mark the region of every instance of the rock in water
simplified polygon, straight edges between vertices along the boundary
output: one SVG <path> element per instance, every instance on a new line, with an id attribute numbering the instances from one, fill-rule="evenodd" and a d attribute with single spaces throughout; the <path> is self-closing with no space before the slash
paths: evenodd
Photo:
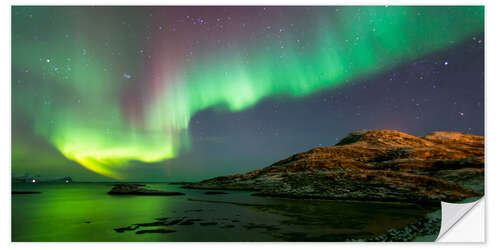
<path id="1" fill-rule="evenodd" d="M 119 233 L 123 232 L 128 231 L 133 231 L 139 228 L 139 226 L 138 225 L 134 225 L 134 226 L 123 227 L 121 228 L 117 228 L 113 229 L 117 232 L 121 232 Z"/>
<path id="2" fill-rule="evenodd" d="M 140 234 L 153 233 L 159 233 L 163 234 L 176 232 L 175 230 L 163 229 L 153 229 L 151 230 L 141 230 L 136 232 L 136 234 Z"/>
<path id="3" fill-rule="evenodd" d="M 202 222 L 198 224 L 201 224 L 199 225 L 206 226 L 216 225 L 219 223 L 217 222 Z"/>
<path id="4" fill-rule="evenodd" d="M 181 181 L 177 182 L 169 182 L 170 185 L 188 185 L 194 183 L 192 182 Z"/>
<path id="5" fill-rule="evenodd" d="M 176 192 L 170 192 L 158 190 L 155 190 L 143 188 L 140 186 L 146 186 L 142 184 L 117 184 L 113 186 L 113 187 L 108 193 L 108 194 L 115 195 L 149 195 L 168 196 L 185 195 L 184 193 Z"/>
<path id="6" fill-rule="evenodd" d="M 208 191 L 203 194 L 210 195 L 217 195 L 228 194 L 227 192 L 213 191 Z"/>
<path id="7" fill-rule="evenodd" d="M 39 194 L 42 192 L 34 191 L 12 191 L 11 195 L 12 193 L 12 195 L 27 194 Z"/>
<path id="8" fill-rule="evenodd" d="M 484 185 L 484 137 L 455 132 L 435 132 L 423 137 L 418 137 L 392 130 L 370 130 L 351 133 L 334 146 L 314 149 L 294 155 L 265 168 L 247 173 L 213 178 L 185 186 L 186 188 L 230 190 L 256 190 L 256 195 L 298 198 L 343 199 L 356 200 L 401 201 L 419 203 L 436 203 L 442 201 L 458 201 L 465 198 L 483 195 Z"/>

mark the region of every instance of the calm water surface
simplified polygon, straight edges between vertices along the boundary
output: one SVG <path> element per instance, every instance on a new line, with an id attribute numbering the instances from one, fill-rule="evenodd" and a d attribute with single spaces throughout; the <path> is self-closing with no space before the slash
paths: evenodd
<path id="1" fill-rule="evenodd" d="M 365 237 L 380 234 L 391 228 L 400 228 L 415 221 L 436 208 L 406 204 L 344 201 L 298 200 L 250 196 L 252 192 L 242 191 L 226 191 L 227 195 L 205 195 L 206 190 L 181 189 L 180 186 L 161 183 L 150 183 L 147 188 L 183 192 L 186 196 L 114 196 L 106 194 L 114 184 L 108 183 L 31 184 L 13 184 L 13 191 L 38 191 L 43 193 L 33 194 L 12 195 L 12 241 L 19 241 L 343 241 L 347 238 Z M 154 226 L 142 227 L 134 231 L 116 232 L 114 228 L 126 227 L 134 224 L 154 222 L 168 216 L 167 222 L 177 219 L 200 219 L 191 225 Z M 138 230 L 166 228 L 176 232 L 164 234 L 155 233 L 135 234 Z M 211 222 L 217 225 L 202 225 L 202 223 Z"/>

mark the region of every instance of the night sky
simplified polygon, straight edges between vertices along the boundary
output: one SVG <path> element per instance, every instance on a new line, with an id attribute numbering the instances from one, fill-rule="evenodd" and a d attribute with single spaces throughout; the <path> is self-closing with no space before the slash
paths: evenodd
<path id="1" fill-rule="evenodd" d="M 81 181 L 120 180 L 195 180 L 263 168 L 292 154 L 318 147 L 333 145 L 349 133 L 361 129 L 394 129 L 420 136 L 437 130 L 455 131 L 484 135 L 484 7 L 256 7 L 12 7 L 12 174 L 16 176 L 27 173 L 49 178 L 69 176 Z"/>

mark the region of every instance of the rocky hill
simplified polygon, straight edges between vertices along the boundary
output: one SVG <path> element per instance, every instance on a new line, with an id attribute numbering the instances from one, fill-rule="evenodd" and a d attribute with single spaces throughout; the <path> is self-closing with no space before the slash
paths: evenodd
<path id="1" fill-rule="evenodd" d="M 288 157 L 265 168 L 247 173 L 213 178 L 184 186 L 186 188 L 240 190 L 255 190 L 257 195 L 296 198 L 341 199 L 358 200 L 403 201 L 421 203 L 432 203 L 442 201 L 452 202 L 471 197 L 484 195 L 484 137 L 454 132 L 435 132 L 422 137 L 418 137 L 392 130 L 371 130 L 351 133 L 334 146 L 314 149 Z"/>

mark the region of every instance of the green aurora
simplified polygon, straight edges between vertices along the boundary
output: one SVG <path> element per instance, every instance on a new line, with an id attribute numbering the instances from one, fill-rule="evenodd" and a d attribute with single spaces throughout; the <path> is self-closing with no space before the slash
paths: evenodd
<path id="1" fill-rule="evenodd" d="M 183 60 L 170 53 L 177 46 L 167 38 L 175 33 L 154 37 L 145 43 L 156 52 L 154 63 L 148 63 L 135 56 L 122 67 L 140 72 L 132 76 L 149 93 L 140 105 L 132 105 L 139 118 L 129 120 L 130 107 L 125 107 L 121 90 L 126 87 L 129 76 L 118 70 L 121 60 L 109 53 L 110 49 L 103 45 L 108 40 L 119 41 L 114 49 L 126 52 L 140 43 L 138 39 L 123 40 L 128 34 L 110 21 L 117 16 L 94 18 L 95 7 L 13 7 L 12 65 L 14 74 L 25 71 L 29 88 L 19 88 L 13 79 L 12 109 L 31 122 L 35 134 L 43 137 L 66 157 L 99 174 L 118 179 L 127 177 L 120 170 L 131 161 L 158 162 L 173 158 L 190 149 L 189 120 L 199 111 L 211 108 L 221 111 L 238 112 L 249 108 L 266 98 L 278 96 L 289 98 L 299 98 L 329 88 L 339 88 L 353 80 L 386 71 L 398 65 L 440 50 L 484 31 L 484 7 L 347 7 L 320 7 L 309 9 L 312 19 L 302 20 L 300 6 L 282 17 L 287 22 L 294 21 L 296 28 L 279 35 L 279 42 L 264 36 L 256 36 L 257 31 L 247 30 L 248 37 L 235 32 L 226 36 L 234 39 L 231 46 L 221 47 L 212 46 L 190 60 Z M 30 26 L 27 14 L 43 19 L 36 26 Z M 13 146 L 13 168 L 19 153 L 21 148 Z M 138 36 L 144 33 L 140 28 L 146 21 L 136 24 Z M 207 44 L 217 43 L 215 34 Z M 152 72 L 154 77 L 148 76 Z"/>

